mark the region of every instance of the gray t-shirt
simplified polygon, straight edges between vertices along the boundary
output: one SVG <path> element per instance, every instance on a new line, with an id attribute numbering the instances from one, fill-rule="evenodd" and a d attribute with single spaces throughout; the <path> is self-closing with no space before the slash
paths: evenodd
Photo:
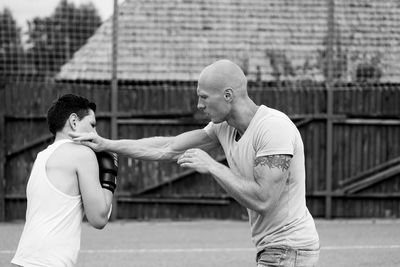
<path id="1" fill-rule="evenodd" d="M 248 209 L 249 219 L 251 227 L 252 239 L 258 251 L 267 247 L 284 245 L 296 248 L 303 248 L 319 246 L 319 240 L 313 219 L 306 206 L 305 193 L 305 174 L 304 151 L 303 143 L 298 129 L 285 114 L 277 110 L 263 106 L 260 106 L 245 132 L 238 141 L 235 140 L 236 130 L 225 122 L 217 124 L 210 122 L 204 129 L 211 138 L 219 142 L 225 153 L 230 169 L 237 175 L 246 179 L 254 179 L 253 172 L 255 159 L 258 157 L 277 154 L 288 154 L 293 155 L 289 169 L 289 176 L 284 189 L 277 202 L 270 206 L 264 214 Z"/>

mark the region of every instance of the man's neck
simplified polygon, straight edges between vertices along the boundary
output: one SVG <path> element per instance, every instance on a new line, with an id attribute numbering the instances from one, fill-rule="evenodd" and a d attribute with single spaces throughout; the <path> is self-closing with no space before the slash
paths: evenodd
<path id="1" fill-rule="evenodd" d="M 227 123 L 238 131 L 239 135 L 242 136 L 248 127 L 251 121 L 255 115 L 259 107 L 260 106 L 256 105 L 253 101 L 248 102 L 250 103 L 246 103 L 240 106 L 233 114 L 231 118 L 227 120 Z"/>

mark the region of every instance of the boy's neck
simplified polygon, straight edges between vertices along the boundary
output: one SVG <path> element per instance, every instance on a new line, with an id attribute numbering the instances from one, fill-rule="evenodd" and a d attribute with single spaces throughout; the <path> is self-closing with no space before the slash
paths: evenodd
<path id="1" fill-rule="evenodd" d="M 69 140 L 73 139 L 66 133 L 62 132 L 57 132 L 55 136 L 54 142 L 55 141 L 57 141 L 65 139 L 71 139 Z"/>

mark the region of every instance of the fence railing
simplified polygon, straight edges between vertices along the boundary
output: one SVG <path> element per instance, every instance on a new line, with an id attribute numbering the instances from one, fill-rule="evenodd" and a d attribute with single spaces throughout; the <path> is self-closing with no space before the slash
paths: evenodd
<path id="1" fill-rule="evenodd" d="M 327 113 L 327 90 L 324 84 L 304 85 L 261 83 L 249 83 L 249 95 L 259 104 L 264 104 L 287 113 L 299 128 L 305 145 L 307 181 L 307 199 L 311 212 L 317 216 L 330 217 L 381 216 L 399 216 L 398 202 L 392 203 L 394 199 L 400 199 L 400 195 L 393 189 L 398 187 L 398 169 L 395 163 L 400 154 L 400 119 L 399 115 L 400 86 L 394 85 L 367 84 L 336 86 L 332 91 L 335 104 L 332 115 Z M 45 117 L 46 108 L 58 95 L 68 92 L 83 95 L 98 103 L 98 130 L 102 135 L 110 137 L 111 119 L 113 115 L 109 102 L 110 86 L 73 84 L 11 83 L 0 91 L 4 98 L 3 114 L 0 127 L 4 134 L 2 156 L 2 187 L 0 202 L 3 206 L 3 219 L 14 219 L 23 217 L 25 206 L 25 188 L 30 169 L 37 152 L 52 141 L 47 129 Z M 122 157 L 120 166 L 121 178 L 116 201 L 124 208 L 116 214 L 117 218 L 151 216 L 178 214 L 177 209 L 187 210 L 188 214 L 179 216 L 189 216 L 190 206 L 203 205 L 204 209 L 199 216 L 208 217 L 215 213 L 214 200 L 218 208 L 223 208 L 222 202 L 232 201 L 211 178 L 196 180 L 197 174 L 180 169 L 175 163 L 140 161 Z M 172 135 L 204 126 L 207 120 L 196 109 L 195 82 L 175 84 L 166 83 L 162 85 L 120 85 L 117 98 L 121 99 L 116 115 L 118 138 L 139 138 L 158 135 Z M 232 207 L 224 216 L 234 218 L 243 217 L 242 211 Z M 330 129 L 333 149 L 327 149 L 327 133 Z M 331 158 L 330 181 L 327 172 L 327 158 Z M 224 162 L 223 153 L 216 151 L 214 155 Z M 156 208 L 157 203 L 166 206 L 164 213 Z M 360 212 L 356 207 L 361 203 L 367 207 Z M 332 123 L 332 128 L 326 127 L 329 119 Z M 197 181 L 193 186 L 188 181 Z M 389 169 L 382 168 L 389 163 Z M 342 205 L 347 205 L 348 209 L 344 209 Z M 207 210 L 207 205 L 214 207 Z"/>

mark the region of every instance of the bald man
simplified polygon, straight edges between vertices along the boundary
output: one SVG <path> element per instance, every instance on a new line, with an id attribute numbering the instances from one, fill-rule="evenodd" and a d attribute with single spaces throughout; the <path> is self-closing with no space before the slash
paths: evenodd
<path id="1" fill-rule="evenodd" d="M 197 86 L 198 103 L 197 107 L 208 115 L 211 121 L 205 128 L 186 132 L 174 137 L 154 137 L 135 140 L 111 140 L 103 138 L 94 133 L 73 135 L 75 141 L 79 141 L 97 151 L 108 150 L 137 159 L 154 160 L 176 160 L 181 167 L 190 168 L 202 173 L 210 174 L 231 196 L 248 210 L 252 238 L 257 250 L 257 266 L 288 266 L 315 267 L 319 257 L 319 240 L 313 219 L 306 206 L 305 193 L 305 171 L 303 143 L 298 129 L 284 113 L 263 105 L 258 106 L 249 97 L 247 91 L 247 80 L 242 70 L 234 63 L 228 60 L 219 60 L 208 66 L 201 72 Z M 206 151 L 219 146 L 223 147 L 229 167 L 214 160 Z"/>

